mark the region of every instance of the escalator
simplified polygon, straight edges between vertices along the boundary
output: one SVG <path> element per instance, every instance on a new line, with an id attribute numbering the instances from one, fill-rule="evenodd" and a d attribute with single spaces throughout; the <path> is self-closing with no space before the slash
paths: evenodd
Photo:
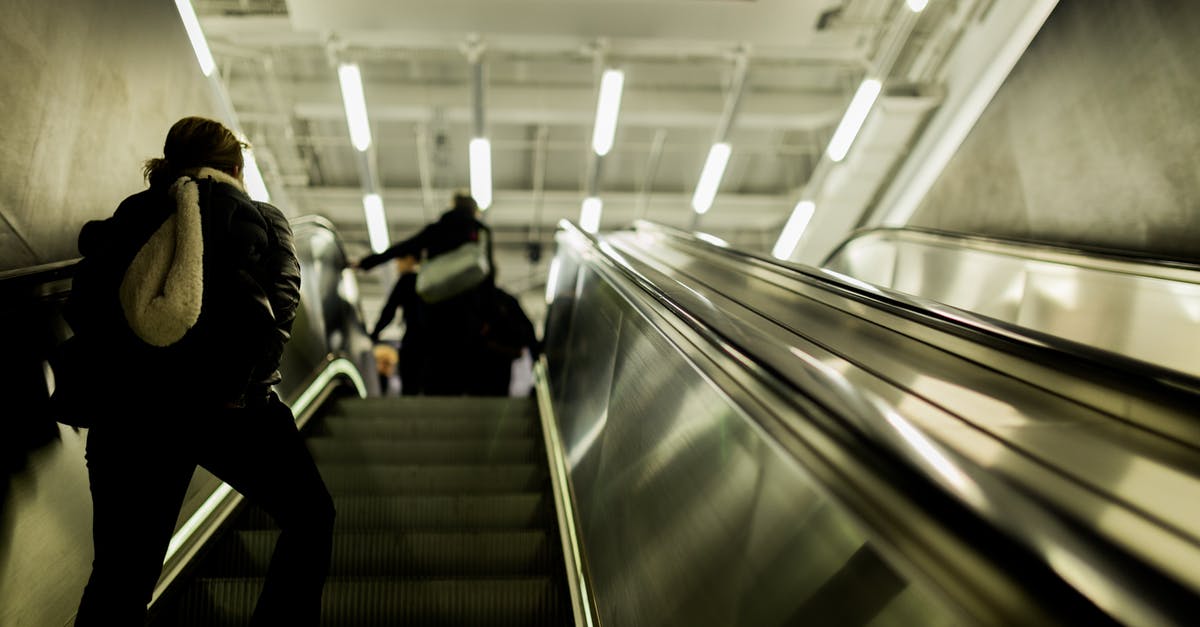
<path id="1" fill-rule="evenodd" d="M 309 427 L 307 443 L 332 494 L 337 511 L 332 568 L 323 596 L 322 625 L 471 625 L 505 627 L 567 625 L 572 621 L 538 410 L 530 399 L 470 399 L 444 398 L 362 399 L 343 397 L 329 403 Z M 216 626 L 248 624 L 277 535 L 270 517 L 255 507 L 247 507 L 195 568 L 192 580 L 156 618 L 155 625 Z"/>
<path id="2" fill-rule="evenodd" d="M 537 365 L 537 399 L 366 399 L 369 363 L 337 239 L 321 224 L 296 229 L 305 267 L 306 305 L 285 361 L 286 389 L 338 511 L 333 569 L 324 596 L 324 625 L 942 625 L 1188 625 L 1200 605 L 1200 422 L 1195 419 L 1200 382 L 1193 376 L 819 270 L 777 263 L 652 225 L 596 237 L 564 223 L 549 283 L 544 359 Z M 248 621 L 276 533 L 266 514 L 214 491 L 200 474 L 177 533 L 190 537 L 172 550 L 152 610 L 157 625 L 240 625 Z"/>

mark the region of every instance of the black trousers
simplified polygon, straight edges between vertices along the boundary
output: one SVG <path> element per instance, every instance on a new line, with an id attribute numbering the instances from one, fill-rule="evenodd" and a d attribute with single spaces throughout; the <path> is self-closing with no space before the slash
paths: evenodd
<path id="1" fill-rule="evenodd" d="M 204 467 L 273 516 L 281 530 L 251 624 L 258 625 L 318 625 L 321 594 L 330 564 L 334 510 L 332 500 L 311 456 L 301 440 L 290 410 L 272 394 L 266 407 L 202 410 L 162 406 L 155 411 L 137 410 L 94 426 L 87 436 L 87 458 L 94 509 L 93 536 L 95 551 L 92 573 L 81 600 L 76 626 L 139 626 L 145 623 L 147 604 L 152 596 L 185 494 L 196 465 Z"/>

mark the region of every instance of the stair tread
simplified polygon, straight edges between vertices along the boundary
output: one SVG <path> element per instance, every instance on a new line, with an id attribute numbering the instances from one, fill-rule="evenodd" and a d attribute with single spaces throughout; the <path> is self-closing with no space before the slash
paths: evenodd
<path id="1" fill-rule="evenodd" d="M 490 494 L 458 494 L 436 495 L 431 494 L 382 496 L 374 495 L 334 495 L 334 505 L 337 511 L 334 530 L 384 528 L 442 528 L 481 529 L 526 528 L 549 524 L 553 516 L 551 502 L 544 492 L 519 491 Z M 275 522 L 265 511 L 256 506 L 250 506 L 241 516 L 238 522 L 239 529 L 266 529 L 275 527 Z"/>
<path id="2" fill-rule="evenodd" d="M 304 438 L 332 495 L 336 511 L 331 568 L 322 599 L 322 626 L 359 627 L 400 624 L 499 627 L 572 625 L 570 603 L 566 593 L 560 543 L 536 404 L 529 398 L 409 398 L 337 399 L 326 405 L 310 424 Z M 171 600 L 158 624 L 222 627 L 247 625 L 280 532 L 267 512 L 251 504 L 233 518 L 233 525 L 207 553 L 190 584 Z"/>
<path id="3" fill-rule="evenodd" d="M 558 583 L 551 577 L 494 578 L 486 577 L 446 579 L 434 578 L 420 580 L 379 577 L 331 577 L 326 584 L 322 600 L 321 624 L 328 627 L 361 627 L 398 624 L 435 625 L 475 625 L 481 627 L 534 627 L 571 624 L 569 607 Z M 196 584 L 181 601 L 180 626 L 202 625 L 217 627 L 247 624 L 262 583 L 261 578 L 206 578 L 197 580 Z"/>
<path id="4" fill-rule="evenodd" d="M 541 435 L 537 422 L 531 418 L 512 418 L 496 419 L 474 418 L 376 417 L 341 417 L 331 420 L 320 420 L 309 432 L 310 437 L 406 439 L 433 438 L 454 439 L 480 437 L 532 437 Z"/>
<path id="5" fill-rule="evenodd" d="M 339 532 L 334 534 L 330 575 L 359 575 L 419 577 L 437 576 L 450 577 L 487 575 L 498 576 L 523 576 L 553 573 L 556 554 L 547 529 L 494 531 L 390 530 Z M 235 531 L 206 561 L 203 575 L 264 576 L 279 534 L 271 530 Z"/>

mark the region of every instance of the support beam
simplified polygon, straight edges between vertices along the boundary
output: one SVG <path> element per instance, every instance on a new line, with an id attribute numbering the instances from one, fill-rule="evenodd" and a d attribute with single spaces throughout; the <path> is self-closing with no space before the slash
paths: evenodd
<path id="1" fill-rule="evenodd" d="M 530 125 L 543 124 L 555 126 L 568 125 L 592 127 L 595 116 L 596 96 L 592 87 L 534 86 L 490 85 L 487 91 L 487 119 L 492 124 Z M 720 90 L 702 91 L 664 88 L 639 90 L 636 82 L 624 91 L 620 124 L 622 128 L 716 129 L 721 123 L 726 97 Z M 781 90 L 757 92 L 740 105 L 737 123 L 739 128 L 775 130 L 807 130 L 830 127 L 838 121 L 845 106 L 845 95 L 839 90 Z M 474 111 L 463 99 L 463 85 L 432 85 L 421 83 L 371 82 L 371 118 L 377 122 L 426 122 L 432 109 L 443 109 L 447 123 L 473 124 Z M 280 85 L 285 99 L 296 104 L 291 112 L 299 119 L 316 120 L 341 120 L 345 115 L 334 83 L 303 81 Z M 257 83 L 248 79 L 231 81 L 231 94 L 243 113 L 261 111 Z"/>
<path id="2" fill-rule="evenodd" d="M 667 134 L 667 130 L 663 128 L 658 128 L 650 147 L 646 170 L 640 187 L 636 217 L 638 219 L 644 219 L 648 208 L 653 187 L 664 150 Z"/>

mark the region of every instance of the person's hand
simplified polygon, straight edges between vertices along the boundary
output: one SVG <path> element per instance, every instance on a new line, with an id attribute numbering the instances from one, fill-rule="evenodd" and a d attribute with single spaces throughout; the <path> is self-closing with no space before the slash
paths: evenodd
<path id="1" fill-rule="evenodd" d="M 403 257 L 396 259 L 396 265 L 398 272 L 402 274 L 413 271 L 417 265 L 417 261 L 416 257 L 410 255 L 410 256 Z"/>
<path id="2" fill-rule="evenodd" d="M 347 264 L 348 268 L 355 270 L 361 270 L 361 260 L 349 260 Z"/>

